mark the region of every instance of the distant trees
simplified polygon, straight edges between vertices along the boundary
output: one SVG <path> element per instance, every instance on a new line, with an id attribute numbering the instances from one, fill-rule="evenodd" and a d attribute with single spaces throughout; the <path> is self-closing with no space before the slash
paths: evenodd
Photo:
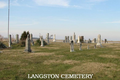
<path id="1" fill-rule="evenodd" d="M 29 31 L 25 32 L 27 31 L 24 31 L 21 36 L 20 41 L 21 47 L 24 47 L 25 45 L 25 41 L 27 37 L 27 36 L 29 33 Z"/>

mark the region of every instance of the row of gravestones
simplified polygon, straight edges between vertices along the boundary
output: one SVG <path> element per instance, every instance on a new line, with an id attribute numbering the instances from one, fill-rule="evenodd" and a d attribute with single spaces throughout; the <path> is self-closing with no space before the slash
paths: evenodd
<path id="1" fill-rule="evenodd" d="M 101 47 L 102 47 L 101 40 L 101 35 L 100 34 L 98 35 L 97 44 L 93 46 L 95 47 L 93 48 L 96 48 L 96 45 Z M 70 52 L 74 52 L 74 42 L 73 39 L 70 43 Z M 82 43 L 80 41 L 80 46 L 79 50 L 82 50 Z M 87 49 L 89 49 L 89 45 L 87 45 Z"/>
<path id="2" fill-rule="evenodd" d="M 65 40 L 62 41 L 65 43 L 69 43 L 73 40 L 73 42 L 76 43 L 84 43 L 82 42 L 87 43 L 96 43 L 96 38 L 95 38 L 92 40 L 89 39 L 88 42 L 86 39 L 84 42 L 84 36 L 78 36 L 78 40 L 76 42 L 76 36 L 74 32 L 73 37 L 73 38 L 72 40 L 72 36 L 70 36 L 70 40 L 69 41 L 69 36 L 65 36 Z M 107 39 L 105 39 L 105 43 L 108 43 Z"/>

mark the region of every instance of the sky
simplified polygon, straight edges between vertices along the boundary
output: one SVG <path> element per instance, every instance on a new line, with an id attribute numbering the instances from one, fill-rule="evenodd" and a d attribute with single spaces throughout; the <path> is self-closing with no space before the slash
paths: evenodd
<path id="1" fill-rule="evenodd" d="M 45 38 L 47 33 L 49 33 L 51 35 L 56 34 L 56 38 L 59 39 L 64 39 L 66 35 L 67 36 L 73 36 L 74 31 L 77 37 L 78 36 L 84 36 L 84 37 L 87 41 L 90 37 L 91 41 L 93 38 L 97 38 L 98 34 L 101 34 L 102 39 L 115 40 L 120 40 L 120 0 L 10 0 L 10 25 L 9 27 L 10 31 L 9 31 L 12 36 L 14 36 L 17 34 L 21 35 L 23 31 L 28 31 L 33 34 L 33 37 L 39 37 L 39 35 L 43 35 L 44 39 Z M 8 35 L 8 0 L 0 0 L 0 34 L 5 37 L 9 36 Z"/>

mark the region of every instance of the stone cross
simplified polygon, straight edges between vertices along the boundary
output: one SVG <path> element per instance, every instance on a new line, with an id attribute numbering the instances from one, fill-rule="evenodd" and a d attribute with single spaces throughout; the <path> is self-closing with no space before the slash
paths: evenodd
<path id="1" fill-rule="evenodd" d="M 99 33 L 98 37 L 96 46 L 97 45 L 98 46 L 102 46 L 101 41 L 101 35 Z"/>
<path id="2" fill-rule="evenodd" d="M 46 38 L 46 42 L 49 43 L 49 33 L 47 33 Z"/>
<path id="3" fill-rule="evenodd" d="M 12 43 L 11 39 L 11 35 L 9 35 L 9 46 L 10 48 Z"/>
<path id="4" fill-rule="evenodd" d="M 53 38 L 53 42 L 56 42 L 56 35 L 54 34 Z"/>
<path id="5" fill-rule="evenodd" d="M 41 45 L 43 48 L 44 45 L 43 40 L 44 42 L 43 37 L 42 35 L 40 41 L 41 39 Z"/>
<path id="6" fill-rule="evenodd" d="M 19 43 L 19 36 L 20 35 L 16 34 L 16 43 Z"/>
<path id="7" fill-rule="evenodd" d="M 74 45 L 73 41 L 71 41 L 70 46 L 70 52 L 74 52 Z"/>
<path id="8" fill-rule="evenodd" d="M 30 41 L 31 43 L 30 39 L 30 35 L 28 34 L 26 39 L 25 52 L 32 52 L 31 47 Z"/>

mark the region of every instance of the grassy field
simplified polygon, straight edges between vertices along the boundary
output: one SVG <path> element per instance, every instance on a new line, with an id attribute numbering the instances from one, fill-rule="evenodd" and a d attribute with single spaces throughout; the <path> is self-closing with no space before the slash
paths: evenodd
<path id="1" fill-rule="evenodd" d="M 41 80 L 39 79 L 28 79 L 28 74 L 89 74 L 94 74 L 92 79 L 87 79 L 90 80 L 120 80 L 120 44 L 112 44 L 106 43 L 108 44 L 103 44 L 103 48 L 99 47 L 96 48 L 98 49 L 94 49 L 94 44 L 88 44 L 90 48 L 91 49 L 87 50 L 87 44 L 84 43 L 82 47 L 82 51 L 79 51 L 79 46 L 78 44 L 74 44 L 74 48 L 75 52 L 71 53 L 70 52 L 70 47 L 69 43 L 56 42 L 54 43 L 50 43 L 50 44 L 43 47 L 37 46 L 38 45 L 31 46 L 33 53 L 27 53 L 23 52 L 25 48 L 23 47 L 19 47 L 18 45 L 14 44 L 12 45 L 12 49 L 6 49 L 0 50 L 4 53 L 0 53 L 0 80 Z M 63 79 L 51 79 L 54 80 L 65 80 Z M 77 80 L 75 79 L 67 79 L 70 80 Z"/>

